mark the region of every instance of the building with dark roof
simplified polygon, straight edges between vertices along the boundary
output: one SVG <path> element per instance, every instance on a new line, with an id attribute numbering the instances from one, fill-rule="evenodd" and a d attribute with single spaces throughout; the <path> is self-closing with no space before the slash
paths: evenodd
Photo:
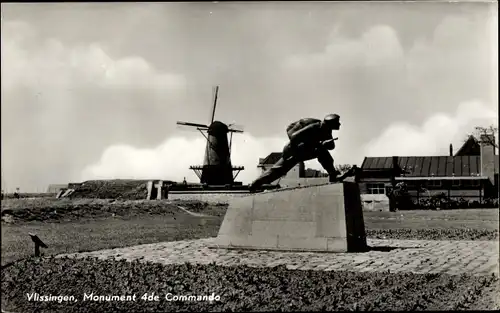
<path id="1" fill-rule="evenodd" d="M 282 154 L 281 152 L 271 152 L 267 157 L 259 159 L 259 164 L 256 166 L 261 169 L 261 173 L 263 173 L 273 166 L 277 161 L 281 158 Z M 304 176 L 305 168 L 305 166 L 303 162 L 301 162 L 298 164 L 289 171 L 283 178 L 285 178 L 296 179 Z M 276 182 L 272 182 L 274 183 L 278 182 L 278 179 Z"/>
<path id="2" fill-rule="evenodd" d="M 277 161 L 281 158 L 282 154 L 281 152 L 271 152 L 267 157 L 259 159 L 259 163 L 258 167 L 262 168 L 262 166 L 274 165 Z"/>
<path id="3" fill-rule="evenodd" d="M 400 181 L 405 181 L 411 194 L 417 197 L 425 197 L 436 194 L 444 194 L 452 198 L 475 198 L 479 200 L 486 197 L 498 198 L 498 173 L 499 159 L 494 147 L 491 143 L 494 139 L 493 135 L 483 135 L 479 141 L 472 135 L 454 155 L 450 144 L 450 156 L 402 156 L 380 157 L 366 157 L 361 167 L 363 171 L 360 177 L 360 188 L 363 195 L 383 195 L 372 197 L 380 200 L 387 192 L 387 188 Z"/>
<path id="4" fill-rule="evenodd" d="M 308 168 L 306 170 L 304 162 L 299 162 L 296 166 L 291 169 L 285 176 L 280 179 L 276 180 L 273 184 L 279 183 L 283 187 L 292 187 L 302 185 L 317 184 L 321 183 L 328 182 L 328 174 L 324 173 L 324 172 Z M 259 159 L 259 163 L 257 167 L 261 169 L 262 173 L 266 171 L 270 168 L 281 158 L 282 154 L 281 152 L 272 152 L 267 157 Z"/>

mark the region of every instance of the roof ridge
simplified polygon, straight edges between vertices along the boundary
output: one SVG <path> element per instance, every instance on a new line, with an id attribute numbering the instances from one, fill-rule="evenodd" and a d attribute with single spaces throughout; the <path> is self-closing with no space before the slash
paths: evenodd
<path id="1" fill-rule="evenodd" d="M 480 171 L 480 157 L 476 155 L 466 155 L 462 156 L 420 156 L 398 157 L 398 166 L 410 172 L 405 176 L 425 176 L 430 177 L 435 176 L 476 176 Z M 366 157 L 362 165 L 362 169 L 374 171 L 378 170 L 381 171 L 393 169 L 392 157 Z"/>

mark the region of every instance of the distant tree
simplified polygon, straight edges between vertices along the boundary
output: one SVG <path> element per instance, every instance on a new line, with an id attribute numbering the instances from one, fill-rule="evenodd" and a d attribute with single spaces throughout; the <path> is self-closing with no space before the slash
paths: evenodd
<path id="1" fill-rule="evenodd" d="M 336 166 L 337 171 L 338 171 L 342 174 L 346 173 L 348 171 L 352 168 L 352 165 L 348 164 L 341 164 Z"/>
<path id="2" fill-rule="evenodd" d="M 480 127 L 482 126 L 475 127 L 475 130 L 467 135 L 466 139 L 463 141 L 467 141 L 467 139 L 471 136 L 473 136 L 479 140 L 481 140 L 481 136 L 484 135 L 495 135 L 496 139 L 498 139 L 498 127 L 493 126 L 495 125 L 491 125 L 487 127 Z M 485 143 L 492 146 L 496 148 L 498 148 L 498 142 L 497 142 L 490 137 L 486 137 L 487 139 Z"/>

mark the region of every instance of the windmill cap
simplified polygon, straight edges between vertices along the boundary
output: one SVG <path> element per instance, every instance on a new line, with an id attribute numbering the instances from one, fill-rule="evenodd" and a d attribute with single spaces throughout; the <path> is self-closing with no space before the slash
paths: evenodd
<path id="1" fill-rule="evenodd" d="M 209 126 L 208 131 L 209 134 L 218 135 L 220 134 L 221 135 L 227 134 L 229 130 L 227 125 L 223 123 L 218 121 L 215 121 Z"/>

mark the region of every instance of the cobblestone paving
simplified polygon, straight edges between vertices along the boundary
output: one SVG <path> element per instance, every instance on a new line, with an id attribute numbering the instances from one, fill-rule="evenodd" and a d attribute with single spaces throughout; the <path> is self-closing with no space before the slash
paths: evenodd
<path id="1" fill-rule="evenodd" d="M 477 275 L 499 275 L 499 243 L 494 241 L 438 241 L 416 240 L 386 240 L 368 239 L 368 245 L 372 247 L 372 251 L 361 253 L 341 253 L 287 252 L 218 249 L 210 248 L 213 244 L 214 238 L 194 240 L 158 243 L 130 247 L 62 255 L 57 256 L 82 257 L 90 256 L 102 259 L 112 258 L 116 259 L 137 260 L 165 264 L 181 264 L 185 263 L 208 264 L 214 262 L 219 265 L 226 266 L 243 264 L 256 267 L 271 267 L 284 264 L 288 269 L 308 270 L 337 271 L 341 270 L 350 271 L 380 271 L 424 273 L 445 273 L 455 275 L 466 273 Z"/>

